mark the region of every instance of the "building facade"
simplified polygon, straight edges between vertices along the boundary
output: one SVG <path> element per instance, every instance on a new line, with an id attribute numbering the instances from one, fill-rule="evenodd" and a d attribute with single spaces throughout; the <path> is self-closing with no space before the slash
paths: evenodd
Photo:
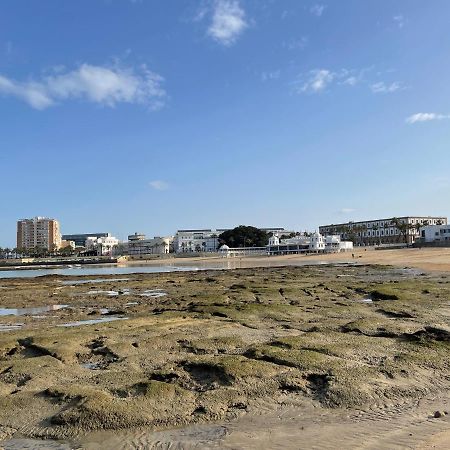
<path id="1" fill-rule="evenodd" d="M 85 247 L 85 243 L 87 238 L 93 237 L 98 238 L 102 238 L 110 236 L 110 234 L 108 233 L 92 233 L 90 234 L 66 234 L 62 235 L 62 239 L 68 241 L 72 241 L 74 242 L 76 247 Z"/>
<path id="2" fill-rule="evenodd" d="M 131 256 L 138 257 L 148 255 L 158 255 L 167 254 L 171 253 L 173 242 L 173 237 L 156 237 L 147 239 L 144 234 L 136 233 L 128 236 L 127 254 Z"/>
<path id="3" fill-rule="evenodd" d="M 86 239 L 84 247 L 85 247 L 86 251 L 91 252 L 96 252 L 97 256 L 112 256 L 115 248 L 119 245 L 119 240 L 116 238 L 108 234 L 107 236 L 101 237 L 90 236 Z"/>
<path id="4" fill-rule="evenodd" d="M 220 245 L 219 237 L 223 232 L 231 230 L 228 228 L 219 228 L 215 230 L 211 229 L 188 229 L 178 230 L 174 238 L 174 251 L 177 253 L 188 253 L 211 252 L 218 252 Z M 287 234 L 291 232 L 281 227 L 270 227 L 268 228 L 261 228 L 259 229 L 271 234 Z"/>
<path id="5" fill-rule="evenodd" d="M 267 247 L 267 253 L 270 255 L 296 254 L 305 253 L 336 253 L 350 251 L 353 249 L 353 243 L 350 241 L 343 241 L 339 235 L 332 235 L 324 236 L 318 232 L 316 232 L 309 234 L 300 235 L 290 238 L 280 239 L 276 233 L 269 239 L 269 243 Z"/>
<path id="6" fill-rule="evenodd" d="M 417 216 L 405 216 L 397 218 L 378 219 L 374 220 L 325 225 L 319 227 L 319 232 L 325 236 L 332 235 L 338 235 L 344 240 L 351 240 L 356 246 L 367 246 L 386 245 L 413 244 L 420 235 L 420 229 L 425 225 L 447 225 L 447 217 Z"/>
<path id="7" fill-rule="evenodd" d="M 420 229 L 420 242 L 429 243 L 441 243 L 450 245 L 450 225 L 428 225 L 430 226 L 425 226 Z"/>
<path id="8" fill-rule="evenodd" d="M 54 219 L 42 217 L 36 217 L 31 219 L 22 219 L 17 222 L 17 248 L 27 250 L 40 248 L 49 251 L 57 251 L 61 246 L 61 236 L 59 222 Z"/>

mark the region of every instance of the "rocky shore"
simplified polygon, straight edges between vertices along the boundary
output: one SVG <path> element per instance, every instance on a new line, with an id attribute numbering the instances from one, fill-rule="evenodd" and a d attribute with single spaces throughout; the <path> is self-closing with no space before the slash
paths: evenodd
<path id="1" fill-rule="evenodd" d="M 157 430 L 226 420 L 244 416 L 262 402 L 273 405 L 311 405 L 324 411 L 389 408 L 400 403 L 413 403 L 431 395 L 441 396 L 450 386 L 450 276 L 382 266 L 331 265 L 318 267 L 289 267 L 153 274 L 134 274 L 122 279 L 110 277 L 43 277 L 0 281 L 0 342 L 0 439 L 16 436 L 76 440 L 81 434 L 99 430 L 115 430 L 145 427 Z M 48 307 L 38 312 L 23 308 Z"/>

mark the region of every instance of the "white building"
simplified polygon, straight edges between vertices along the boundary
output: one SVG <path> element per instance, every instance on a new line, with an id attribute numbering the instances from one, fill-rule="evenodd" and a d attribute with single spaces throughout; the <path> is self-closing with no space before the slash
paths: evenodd
<path id="1" fill-rule="evenodd" d="M 114 249 L 119 245 L 119 240 L 108 233 L 108 236 L 97 238 L 99 237 L 87 237 L 85 243 L 85 247 L 86 251 L 95 251 L 98 256 L 112 256 Z"/>
<path id="2" fill-rule="evenodd" d="M 419 230 L 421 226 L 432 225 L 447 225 L 447 218 L 442 216 L 438 217 L 434 216 L 404 216 L 404 217 L 380 219 L 365 221 L 335 224 L 320 226 L 318 231 L 324 236 L 339 234 L 343 240 L 350 240 L 359 246 L 388 245 L 413 244 L 420 235 Z"/>
<path id="3" fill-rule="evenodd" d="M 431 225 L 420 228 L 420 234 L 421 242 L 430 243 L 438 243 L 447 242 L 450 246 L 450 225 Z"/>
<path id="4" fill-rule="evenodd" d="M 144 234 L 135 233 L 135 234 L 128 236 L 128 247 L 127 251 L 128 255 L 137 257 L 147 255 L 157 255 L 168 254 L 172 251 L 174 238 L 172 236 L 166 237 L 156 237 L 147 239 Z"/>
<path id="5" fill-rule="evenodd" d="M 276 233 L 269 240 L 269 244 L 267 247 L 267 253 L 271 255 L 290 254 L 307 253 L 311 252 L 318 253 L 326 252 L 333 253 L 349 251 L 353 250 L 353 243 L 350 241 L 343 241 L 339 235 L 322 236 L 319 232 L 315 232 L 310 235 L 306 234 L 302 235 L 298 235 L 294 237 L 285 239 L 280 239 Z"/>
<path id="6" fill-rule="evenodd" d="M 224 229 L 220 228 L 215 230 L 211 229 L 188 229 L 178 230 L 174 239 L 174 251 L 177 253 L 182 253 L 217 252 L 220 246 L 219 237 L 223 232 L 231 230 L 229 229 Z M 292 233 L 281 227 L 270 227 L 268 228 L 260 228 L 260 230 L 270 233 L 279 235 Z"/>
<path id="7" fill-rule="evenodd" d="M 191 230 L 178 230 L 174 239 L 174 250 L 176 253 L 211 252 L 216 252 L 219 247 L 219 235 L 226 230 L 220 229 L 216 230 L 208 229 L 193 229 Z"/>

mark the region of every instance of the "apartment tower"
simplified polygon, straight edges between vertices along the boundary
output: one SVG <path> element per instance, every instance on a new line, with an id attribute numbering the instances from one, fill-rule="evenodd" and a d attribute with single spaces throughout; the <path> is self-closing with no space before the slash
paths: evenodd
<path id="1" fill-rule="evenodd" d="M 57 220 L 43 217 L 37 217 L 30 219 L 22 219 L 17 222 L 17 249 L 25 249 L 42 248 L 51 251 L 59 249 L 61 245 L 61 237 L 59 223 Z"/>

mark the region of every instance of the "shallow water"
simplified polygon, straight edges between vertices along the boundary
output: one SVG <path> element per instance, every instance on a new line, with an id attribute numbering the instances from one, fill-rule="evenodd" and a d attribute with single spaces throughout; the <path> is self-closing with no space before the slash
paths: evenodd
<path id="1" fill-rule="evenodd" d="M 0 324 L 0 332 L 5 331 L 14 331 L 22 329 L 20 328 L 25 324 L 21 323 L 18 323 L 14 324 L 10 324 L 12 325 L 4 324 Z"/>
<path id="2" fill-rule="evenodd" d="M 15 316 L 28 315 L 38 315 L 45 312 L 54 311 L 66 308 L 70 305 L 50 305 L 48 306 L 37 307 L 19 308 L 0 308 L 0 316 L 6 316 L 11 315 Z"/>
<path id="3" fill-rule="evenodd" d="M 129 318 L 125 317 L 105 317 L 103 318 L 95 319 L 83 320 L 57 325 L 59 327 L 74 327 L 86 325 L 96 324 L 109 322 L 122 320 L 126 320 Z"/>
<path id="4" fill-rule="evenodd" d="M 62 281 L 61 279 L 60 283 L 63 285 L 77 285 L 95 283 L 114 282 L 129 281 L 132 279 L 128 278 L 116 278 L 112 279 L 111 278 L 107 279 L 100 279 L 80 280 L 74 280 Z"/>
<path id="5" fill-rule="evenodd" d="M 190 262 L 177 261 L 177 265 L 165 264 L 155 265 L 151 266 L 147 265 L 134 265 L 130 266 L 114 265 L 103 266 L 99 267 L 86 266 L 78 268 L 42 269 L 24 269 L 4 271 L 0 270 L 0 278 L 30 278 L 48 275 L 80 276 L 103 275 L 124 275 L 144 273 L 164 273 L 186 271 L 211 270 L 232 269 L 258 267 L 272 267 L 288 265 L 297 266 L 338 265 L 359 265 L 356 263 L 345 261 L 324 261 L 310 260 L 306 256 L 304 259 L 296 260 L 275 261 L 268 259 L 253 261 L 251 259 L 243 260 L 239 258 L 224 258 L 212 260 Z M 63 281 L 69 285 L 74 282 Z"/>
<path id="6" fill-rule="evenodd" d="M 123 266 L 113 265 L 111 266 L 107 266 L 97 267 L 87 266 L 79 268 L 41 269 L 23 269 L 3 271 L 0 270 L 0 278 L 31 278 L 40 276 L 51 275 L 76 276 L 106 275 L 121 274 L 152 273 L 187 271 L 198 270 L 197 266 L 187 267 L 180 267 L 167 265 L 155 266 Z M 68 282 L 67 284 L 73 284 L 73 282 Z"/>

